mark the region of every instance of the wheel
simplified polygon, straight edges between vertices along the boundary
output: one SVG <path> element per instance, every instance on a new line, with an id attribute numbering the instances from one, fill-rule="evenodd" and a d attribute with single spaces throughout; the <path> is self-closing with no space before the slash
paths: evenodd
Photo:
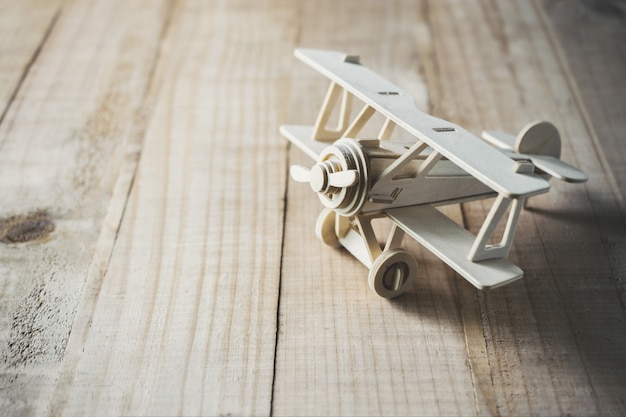
<path id="1" fill-rule="evenodd" d="M 393 298 L 405 293 L 411 283 L 416 277 L 418 265 L 416 260 L 413 255 L 406 251 L 401 249 L 394 249 L 383 252 L 374 262 L 370 270 L 368 279 L 370 287 L 380 296 L 384 298 Z"/>
<path id="2" fill-rule="evenodd" d="M 319 239 L 325 244 L 334 248 L 339 248 L 341 245 L 336 234 L 335 229 L 335 217 L 336 215 L 334 210 L 328 208 L 324 208 L 318 217 L 316 222 L 315 229 L 315 233 L 318 239 Z"/>

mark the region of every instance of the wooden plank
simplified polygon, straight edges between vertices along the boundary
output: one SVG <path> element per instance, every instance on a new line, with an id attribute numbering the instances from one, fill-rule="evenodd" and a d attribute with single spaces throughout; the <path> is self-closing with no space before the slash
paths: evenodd
<path id="1" fill-rule="evenodd" d="M 622 0 L 605 1 L 601 0 L 590 0 L 582 1 L 575 7 L 563 0 L 547 0 L 538 2 L 544 12 L 546 23 L 563 56 L 568 61 L 567 72 L 572 88 L 576 94 L 575 98 L 583 104 L 583 115 L 587 123 L 593 126 L 593 138 L 598 148 L 611 151 L 600 151 L 607 162 L 605 167 L 613 173 L 607 180 L 612 180 L 622 196 L 622 209 L 626 192 L 626 151 L 623 145 L 624 130 L 626 132 L 626 101 L 624 94 L 626 87 L 626 2 Z"/>
<path id="2" fill-rule="evenodd" d="M 459 313 L 457 284 L 471 286 L 464 281 L 460 284 L 443 262 L 411 243 L 409 247 L 419 255 L 419 279 L 410 293 L 391 302 L 378 298 L 367 286 L 367 269 L 344 251 L 331 249 L 315 239 L 313 227 L 321 206 L 308 186 L 289 181 L 285 231 L 273 408 L 273 415 L 470 415 L 478 412 L 468 358 L 462 319 Z M 378 2 L 374 1 L 302 2 L 299 21 L 301 45 L 340 50 L 361 55 L 363 62 L 378 72 L 387 74 L 404 89 L 417 96 L 421 107 L 428 110 L 423 81 L 419 75 L 414 33 L 420 33 L 418 41 L 424 43 L 429 31 L 418 3 L 399 1 Z M 290 123 L 313 123 L 323 98 L 327 81 L 302 65 L 296 65 L 293 74 Z M 290 163 L 310 165 L 308 157 L 295 147 L 290 155 Z"/>
<path id="3" fill-rule="evenodd" d="M 161 3 L 116 1 L 106 2 L 74 1 L 67 4 L 22 82 L 0 127 L 0 187 L 2 194 L 0 209 L 0 272 L 0 326 L 1 390 L 0 408 L 8 415 L 43 414 L 51 395 L 87 273 L 99 277 L 109 257 L 135 168 L 145 122 L 144 116 L 147 85 L 159 44 L 159 35 L 166 16 Z M 33 51 L 25 49 L 14 53 L 25 57 Z M 30 27 L 33 36 L 41 32 L 41 26 Z M 29 48 L 28 41 L 19 48 Z"/>
<path id="4" fill-rule="evenodd" d="M 289 102 L 285 99 L 295 32 L 292 15 L 295 6 L 290 2 L 208 2 L 180 1 L 172 17 L 152 86 L 160 92 L 146 135 L 140 164 L 112 257 L 103 278 L 88 284 L 88 293 L 80 305 L 50 409 L 54 415 L 92 415 L 102 413 L 116 415 L 266 415 L 270 413 L 275 343 L 287 144 L 279 139 L 278 127 Z"/>
<path id="5" fill-rule="evenodd" d="M 431 3 L 430 14 L 436 64 L 445 83 L 433 82 L 444 98 L 438 108 L 441 115 L 458 121 L 473 131 L 492 128 L 513 132 L 530 120 L 544 118 L 552 121 L 560 128 L 564 141 L 563 158 L 586 171 L 591 178 L 588 184 L 575 186 L 554 182 L 551 193 L 530 200 L 531 210 L 522 215 L 510 259 L 526 271 L 524 280 L 500 291 L 478 295 L 487 345 L 486 358 L 477 353 L 490 369 L 497 411 L 504 414 L 562 414 L 573 413 L 600 415 L 623 412 L 623 395 L 626 379 L 624 372 L 624 331 L 623 288 L 620 281 L 626 250 L 624 236 L 624 218 L 620 211 L 619 198 L 611 187 L 611 173 L 604 169 L 601 153 L 592 140 L 594 134 L 567 76 L 567 65 L 552 39 L 538 8 L 531 3 L 499 1 L 491 7 L 459 9 L 444 2 Z M 464 205 L 465 221 L 474 232 L 480 226 L 488 204 Z"/>
<path id="6" fill-rule="evenodd" d="M 37 58 L 56 22 L 62 0 L 27 0 L 21 1 L 1 0 L 0 5 L 0 52 L 1 59 L 0 63 L 0 124 L 4 118 L 11 102 L 15 97 L 30 68 Z"/>
<path id="7" fill-rule="evenodd" d="M 402 2 L 388 2 L 383 6 L 360 2 L 319 2 L 309 8 L 303 6 L 301 38 L 302 45 L 343 50 L 360 55 L 371 68 L 392 66 L 400 75 L 420 69 L 426 76 L 433 113 L 476 132 L 494 128 L 514 133 L 529 121 L 542 118 L 554 121 L 565 139 L 563 158 L 589 173 L 589 184 L 571 185 L 554 182 L 551 193 L 531 199 L 531 210 L 522 214 L 511 258 L 525 270 L 525 279 L 493 292 L 477 292 L 470 286 L 447 275 L 439 262 L 420 252 L 422 278 L 411 294 L 391 303 L 376 299 L 365 284 L 366 270 L 344 253 L 333 251 L 314 241 L 312 227 L 318 204 L 308 188 L 289 183 L 273 410 L 276 415 L 337 414 L 578 414 L 599 415 L 623 413 L 626 381 L 623 274 L 626 254 L 625 224 L 610 173 L 604 169 L 602 151 L 593 143 L 594 132 L 568 78 L 566 65 L 537 5 L 529 2 L 466 2 L 434 1 L 423 3 L 422 8 Z M 323 87 L 306 80 L 310 77 L 296 69 L 291 122 L 310 122 L 317 109 L 301 97 L 323 96 Z M 464 221 L 475 233 L 484 219 L 490 204 L 474 203 L 463 205 Z M 307 158 L 295 149 L 290 162 L 301 163 Z M 358 15 L 358 24 L 344 25 Z M 414 40 L 407 33 L 419 34 Z"/>
<path id="8" fill-rule="evenodd" d="M 625 410 L 626 366 L 625 312 L 626 232 L 619 145 L 622 87 L 618 82 L 597 85 L 620 75 L 620 46 L 609 41 L 622 27 L 585 15 L 576 23 L 592 36 L 576 41 L 597 58 L 585 62 L 571 42 L 575 38 L 559 17 L 564 1 L 508 2 L 401 1 L 235 2 L 180 2 L 171 14 L 161 2 L 69 1 L 19 86 L 0 126 L 0 360 L 0 409 L 10 415 L 181 414 L 422 414 L 623 415 Z M 551 193 L 533 199 L 521 218 L 511 258 L 525 270 L 525 279 L 494 292 L 480 293 L 415 244 L 405 241 L 419 258 L 421 278 L 408 295 L 391 302 L 377 298 L 366 285 L 367 270 L 343 251 L 335 251 L 314 240 L 313 225 L 320 204 L 307 186 L 286 181 L 286 143 L 277 133 L 279 123 L 312 123 L 328 82 L 291 60 L 295 40 L 307 47 L 338 49 L 360 54 L 366 63 L 418 97 L 419 107 L 478 133 L 486 128 L 514 132 L 532 119 L 547 118 L 559 126 L 565 140 L 564 159 L 590 173 L 589 184 L 575 186 L 554 182 Z M 474 203 L 448 209 L 448 214 L 477 232 L 490 204 Z M 284 245 L 281 253 L 283 184 L 288 184 Z M 289 162 L 311 164 L 305 155 L 294 148 Z M 146 149 L 136 179 L 135 169 L 144 136 Z M 157 71 L 151 74 L 158 46 L 162 51 Z M 605 105 L 596 93 L 609 94 Z"/>

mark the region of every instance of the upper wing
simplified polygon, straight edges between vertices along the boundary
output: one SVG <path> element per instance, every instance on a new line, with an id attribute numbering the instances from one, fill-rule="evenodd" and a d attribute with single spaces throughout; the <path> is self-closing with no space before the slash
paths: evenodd
<path id="1" fill-rule="evenodd" d="M 549 183 L 542 178 L 532 173 L 516 173 L 516 163 L 459 126 L 424 113 L 417 108 L 413 98 L 407 93 L 369 69 L 359 64 L 354 57 L 348 57 L 340 52 L 303 49 L 297 49 L 294 55 L 397 124 L 497 192 L 511 198 L 534 195 L 548 191 Z"/>

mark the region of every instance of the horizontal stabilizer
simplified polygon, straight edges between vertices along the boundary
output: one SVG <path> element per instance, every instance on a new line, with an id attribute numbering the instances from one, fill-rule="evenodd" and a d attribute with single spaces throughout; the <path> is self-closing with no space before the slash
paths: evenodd
<path id="1" fill-rule="evenodd" d="M 542 155 L 529 155 L 532 163 L 538 168 L 553 177 L 566 182 L 579 183 L 589 180 L 587 174 L 577 168 L 558 159 L 550 156 Z"/>
<path id="2" fill-rule="evenodd" d="M 527 159 L 531 161 L 535 167 L 555 178 L 566 182 L 579 183 L 589 180 L 587 174 L 575 167 L 553 156 L 534 153 L 527 153 L 519 152 L 518 149 L 521 139 L 513 135 L 504 132 L 496 131 L 483 131 L 482 138 L 490 144 L 504 151 L 504 153 L 514 160 Z M 548 122 L 541 122 L 545 124 Z"/>

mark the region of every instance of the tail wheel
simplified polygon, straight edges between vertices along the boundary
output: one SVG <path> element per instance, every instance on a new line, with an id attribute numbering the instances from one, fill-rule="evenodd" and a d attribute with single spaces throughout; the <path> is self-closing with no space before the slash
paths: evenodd
<path id="1" fill-rule="evenodd" d="M 418 266 L 417 262 L 413 255 L 406 251 L 401 249 L 394 249 L 383 252 L 374 262 L 370 270 L 368 279 L 370 287 L 380 296 L 384 298 L 394 298 L 406 292 L 412 281 L 416 278 Z"/>
<path id="2" fill-rule="evenodd" d="M 318 239 L 320 240 L 325 244 L 334 248 L 339 248 L 341 245 L 338 239 L 335 228 L 335 221 L 336 215 L 334 210 L 325 207 L 318 216 L 315 227 L 315 233 Z"/>

